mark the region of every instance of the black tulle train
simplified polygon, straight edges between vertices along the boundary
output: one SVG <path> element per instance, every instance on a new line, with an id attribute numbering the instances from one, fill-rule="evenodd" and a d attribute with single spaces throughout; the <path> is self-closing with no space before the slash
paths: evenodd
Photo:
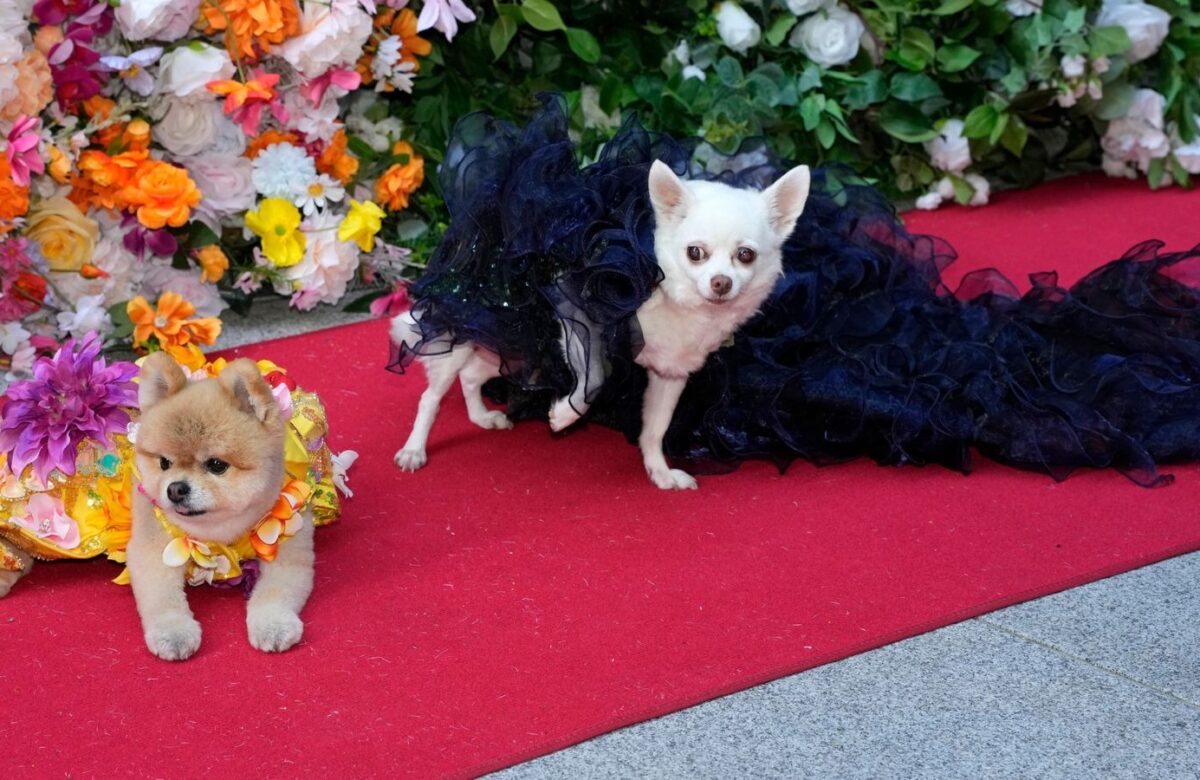
<path id="1" fill-rule="evenodd" d="M 768 458 L 782 467 L 797 457 L 825 464 L 867 455 L 882 463 L 938 463 L 968 472 L 972 450 L 1011 465 L 1044 471 L 1061 480 L 1077 467 L 1114 467 L 1146 487 L 1168 483 L 1155 465 L 1200 457 L 1200 249 L 1164 254 L 1158 242 L 1147 241 L 1065 290 L 1051 273 L 1032 276 L 1033 289 L 1023 296 L 997 271 L 975 272 L 952 292 L 940 277 L 956 255 L 940 238 L 908 234 L 883 196 L 844 170 L 816 170 L 808 206 L 785 248 L 785 274 L 762 310 L 690 380 L 666 440 L 666 453 L 694 470 L 727 470 L 746 458 Z M 644 372 L 631 361 L 641 343 L 634 314 L 661 278 L 653 253 L 653 215 L 646 190 L 649 165 L 661 158 L 678 173 L 761 189 L 788 168 L 760 145 L 728 158 L 708 153 L 707 165 L 697 162 L 697 145 L 649 132 L 629 119 L 595 162 L 580 169 L 560 100 L 549 97 L 525 129 L 477 113 L 460 120 L 440 175 L 452 222 L 422 278 L 410 290 L 426 341 L 394 352 L 390 368 L 399 369 L 440 335 L 478 342 L 501 355 L 510 414 L 544 418 L 548 399 L 568 391 L 572 381 L 559 344 L 559 321 L 601 327 L 609 373 L 589 416 L 637 437 Z"/>

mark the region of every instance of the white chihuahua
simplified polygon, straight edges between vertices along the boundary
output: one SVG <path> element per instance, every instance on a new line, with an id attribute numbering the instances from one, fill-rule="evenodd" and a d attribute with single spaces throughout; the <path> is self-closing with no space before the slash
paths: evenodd
<path id="1" fill-rule="evenodd" d="M 759 310 L 782 273 L 782 248 L 801 215 L 809 193 L 810 173 L 806 166 L 795 167 L 762 192 L 734 188 L 720 183 L 680 180 L 665 163 L 656 160 L 649 172 L 649 194 L 656 216 L 655 251 L 664 279 L 636 313 L 644 343 L 635 360 L 648 371 L 639 444 L 647 474 L 662 489 L 696 489 L 696 480 L 684 471 L 669 467 L 661 445 L 688 377 L 743 324 Z M 485 382 L 500 375 L 500 360 L 494 353 L 470 343 L 451 345 L 421 358 L 429 383 L 420 400 L 414 428 L 394 460 L 399 467 L 412 472 L 427 463 L 426 444 L 441 401 L 456 377 L 461 381 L 470 421 L 486 429 L 508 429 L 512 424 L 503 412 L 487 410 L 480 393 Z M 572 392 L 552 404 L 549 417 L 552 429 L 559 432 L 579 419 L 588 410 L 587 389 L 598 387 L 604 377 L 599 328 L 586 327 L 591 342 L 585 345 L 573 329 L 564 327 L 561 344 L 576 381 Z M 420 342 L 419 309 L 394 318 L 390 336 L 395 344 Z"/>

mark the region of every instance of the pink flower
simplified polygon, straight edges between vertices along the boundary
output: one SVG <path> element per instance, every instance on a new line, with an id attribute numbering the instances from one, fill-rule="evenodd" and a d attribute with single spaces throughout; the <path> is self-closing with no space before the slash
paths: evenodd
<path id="1" fill-rule="evenodd" d="M 67 515 L 62 503 L 56 498 L 44 493 L 38 493 L 31 497 L 26 504 L 27 515 L 20 517 L 12 517 L 12 523 L 35 533 L 38 538 L 46 540 L 63 549 L 72 549 L 80 545 L 80 534 L 77 522 Z"/>
<path id="2" fill-rule="evenodd" d="M 40 139 L 40 118 L 20 114 L 8 135 L 8 144 L 6 152 L 12 172 L 13 181 L 20 187 L 29 187 L 31 180 L 31 173 L 42 174 L 46 168 L 38 150 Z"/>
<path id="3" fill-rule="evenodd" d="M 338 89 L 334 94 L 339 97 L 352 91 L 360 86 L 362 78 L 360 74 L 353 70 L 335 68 L 331 68 L 319 77 L 306 83 L 300 87 L 301 94 L 314 106 L 320 106 L 326 92 L 331 86 Z"/>
<path id="4" fill-rule="evenodd" d="M 458 22 L 473 22 L 477 16 L 460 0 L 425 0 L 424 4 L 418 19 L 418 32 L 437 27 L 446 37 L 447 41 L 451 41 L 458 30 Z"/>
<path id="5" fill-rule="evenodd" d="M 410 303 L 406 285 L 400 284 L 391 292 L 373 300 L 369 305 L 369 309 L 372 314 L 378 316 L 393 316 L 409 309 Z"/>

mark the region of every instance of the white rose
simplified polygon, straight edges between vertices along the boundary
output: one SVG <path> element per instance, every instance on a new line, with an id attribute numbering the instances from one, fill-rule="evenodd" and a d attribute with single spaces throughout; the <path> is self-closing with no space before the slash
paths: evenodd
<path id="1" fill-rule="evenodd" d="M 225 118 L 221 104 L 215 101 L 190 101 L 167 97 L 159 103 L 160 118 L 152 126 L 152 137 L 174 156 L 193 156 L 210 150 L 219 133 L 219 123 Z"/>
<path id="2" fill-rule="evenodd" d="M 301 17 L 301 32 L 278 46 L 274 53 L 286 60 L 306 79 L 315 79 L 333 67 L 353 66 L 357 62 L 372 31 L 372 17 L 362 10 L 357 1 L 334 0 L 332 4 L 328 2 L 305 2 Z"/>
<path id="3" fill-rule="evenodd" d="M 861 39 L 865 31 L 865 26 L 859 17 L 842 6 L 838 5 L 811 15 L 794 29 L 789 38 L 789 43 L 792 47 L 801 49 L 810 60 L 824 67 L 832 67 L 849 63 L 858 53 Z"/>
<path id="4" fill-rule="evenodd" d="M 792 14 L 799 16 L 810 13 L 830 4 L 830 0 L 786 0 L 786 6 Z"/>
<path id="5" fill-rule="evenodd" d="M 1031 2 L 1031 0 L 1006 0 L 1005 6 L 1011 15 L 1018 17 L 1022 17 L 1031 15 L 1041 10 L 1041 2 Z"/>
<path id="6" fill-rule="evenodd" d="M 230 79 L 236 70 L 226 50 L 201 43 L 192 43 L 167 52 L 160 60 L 158 87 L 159 92 L 181 98 L 190 97 L 214 97 L 205 87 L 209 81 Z"/>
<path id="7" fill-rule="evenodd" d="M 1165 97 L 1151 89 L 1138 89 L 1126 115 L 1110 122 L 1100 143 L 1105 153 L 1114 160 L 1134 164 L 1144 173 L 1148 171 L 1151 160 L 1166 157 L 1170 151 L 1170 140 L 1164 130 L 1163 115 Z M 1106 173 L 1110 166 L 1105 166 Z"/>
<path id="8" fill-rule="evenodd" d="M 189 158 L 182 158 L 178 161 L 185 167 L 203 196 L 198 210 L 211 212 L 217 216 L 239 214 L 253 207 L 256 199 L 255 189 L 251 179 L 252 161 L 241 155 L 207 153 Z"/>
<path id="9" fill-rule="evenodd" d="M 723 43 L 729 48 L 738 53 L 744 53 L 759 43 L 761 36 L 761 28 L 739 5 L 733 2 L 727 1 L 721 3 L 718 7 L 715 15 L 718 33 Z"/>
<path id="10" fill-rule="evenodd" d="M 940 194 L 935 191 L 931 191 L 917 198 L 915 202 L 915 208 L 922 210 L 935 210 L 942 204 L 943 200 Z"/>
<path id="11" fill-rule="evenodd" d="M 1200 138 L 1194 139 L 1190 144 L 1184 145 L 1175 134 L 1173 138 L 1174 147 L 1173 152 L 1180 165 L 1190 174 L 1200 174 Z M 1196 122 L 1200 124 L 1200 116 L 1196 116 Z"/>
<path id="12" fill-rule="evenodd" d="M 940 170 L 952 173 L 962 173 L 972 162 L 968 139 L 962 136 L 963 121 L 951 118 L 943 123 L 937 136 L 923 144 L 925 149 L 930 156 L 931 163 Z"/>
<path id="13" fill-rule="evenodd" d="M 1140 0 L 1105 0 L 1095 22 L 1096 26 L 1119 26 L 1125 29 L 1131 41 L 1131 47 L 1126 56 L 1129 62 L 1136 62 L 1147 59 L 1157 52 L 1167 35 L 1171 20 L 1170 14 L 1160 8 L 1146 4 Z"/>
<path id="14" fill-rule="evenodd" d="M 196 20 L 201 0 L 122 0 L 114 12 L 117 25 L 127 39 L 135 41 L 150 39 L 170 42 L 181 38 L 191 27 Z"/>

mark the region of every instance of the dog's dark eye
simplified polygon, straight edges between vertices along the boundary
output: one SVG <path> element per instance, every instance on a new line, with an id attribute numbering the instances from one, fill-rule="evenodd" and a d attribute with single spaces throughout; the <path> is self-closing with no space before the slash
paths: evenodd
<path id="1" fill-rule="evenodd" d="M 215 458 L 211 458 L 205 461 L 205 466 L 206 470 L 215 475 L 220 475 L 225 473 L 229 467 L 228 463 L 222 460 Z"/>
<path id="2" fill-rule="evenodd" d="M 738 261 L 744 264 L 748 264 L 753 263 L 756 258 L 756 253 L 753 249 L 746 247 L 742 247 L 738 249 L 736 257 Z"/>
<path id="3" fill-rule="evenodd" d="M 159 463 L 161 470 L 166 471 L 171 467 L 172 463 L 168 458 L 159 456 Z"/>
<path id="4" fill-rule="evenodd" d="M 687 256 L 690 261 L 694 263 L 698 263 L 704 259 L 704 251 L 698 246 L 692 245 L 687 247 Z"/>

